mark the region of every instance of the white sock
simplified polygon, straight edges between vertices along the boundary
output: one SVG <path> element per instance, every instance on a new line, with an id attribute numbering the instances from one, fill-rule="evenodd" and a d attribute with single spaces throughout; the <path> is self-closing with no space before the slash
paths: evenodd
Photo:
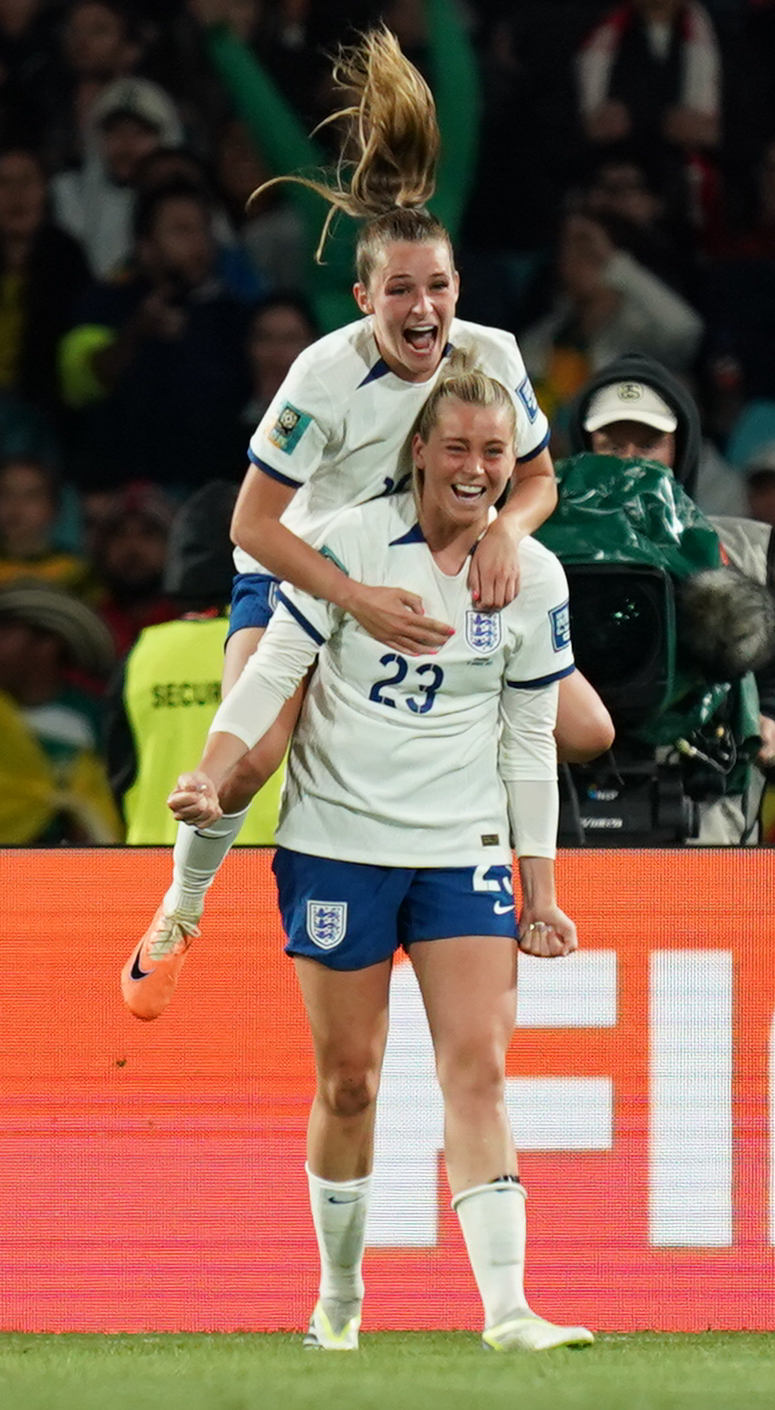
<path id="1" fill-rule="evenodd" d="M 452 1207 L 458 1215 L 472 1269 L 484 1307 L 485 1329 L 495 1326 L 512 1316 L 532 1315 L 526 1300 L 523 1286 L 526 1236 L 525 1191 L 520 1183 L 499 1180 L 463 1191 L 453 1198 Z"/>
<path id="2" fill-rule="evenodd" d="M 316 1176 L 307 1166 L 311 1211 L 320 1254 L 321 1272 L 319 1295 L 324 1303 L 347 1304 L 346 1315 L 351 1317 L 359 1309 L 364 1293 L 362 1262 L 365 1239 L 365 1227 L 372 1180 L 371 1176 L 344 1182 L 325 1181 Z"/>
<path id="3" fill-rule="evenodd" d="M 247 811 L 245 809 L 236 814 L 223 816 L 209 828 L 199 830 L 185 823 L 179 824 L 173 852 L 173 881 L 163 900 L 163 909 L 166 916 L 176 911 L 197 921 L 201 915 L 206 892 L 213 882 L 221 864 L 239 833 Z"/>

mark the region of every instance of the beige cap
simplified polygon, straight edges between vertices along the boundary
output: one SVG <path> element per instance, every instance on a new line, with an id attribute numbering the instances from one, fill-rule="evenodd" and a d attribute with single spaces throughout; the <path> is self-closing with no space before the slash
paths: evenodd
<path id="1" fill-rule="evenodd" d="M 665 433 L 675 431 L 677 424 L 677 416 L 669 405 L 648 385 L 635 381 L 624 381 L 607 385 L 594 394 L 589 403 L 583 424 L 586 431 L 591 432 L 620 421 L 634 421 L 653 427 Z"/>

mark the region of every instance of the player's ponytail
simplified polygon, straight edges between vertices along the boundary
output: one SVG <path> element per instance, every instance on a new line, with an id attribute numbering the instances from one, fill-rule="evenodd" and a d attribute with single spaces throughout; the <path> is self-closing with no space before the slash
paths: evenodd
<path id="1" fill-rule="evenodd" d="M 334 212 L 338 210 L 367 222 L 358 240 L 357 275 L 361 283 L 368 284 L 377 251 L 392 240 L 426 241 L 441 240 L 450 243 L 444 227 L 424 208 L 434 191 L 440 146 L 440 138 L 433 96 L 421 74 L 402 52 L 394 35 L 384 25 L 364 34 L 356 45 L 341 49 L 333 70 L 334 84 L 356 100 L 331 114 L 321 126 L 342 120 L 346 124 L 338 161 L 328 182 L 296 174 L 276 177 L 262 184 L 251 197 L 249 204 L 265 190 L 279 182 L 294 181 L 318 192 L 330 205 L 316 254 L 319 263 Z"/>

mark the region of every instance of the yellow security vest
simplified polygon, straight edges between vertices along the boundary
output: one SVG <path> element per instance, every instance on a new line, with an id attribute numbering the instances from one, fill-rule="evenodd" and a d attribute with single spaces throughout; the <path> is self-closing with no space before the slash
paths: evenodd
<path id="1" fill-rule="evenodd" d="M 173 844 L 178 827 L 165 801 L 179 774 L 197 767 L 212 719 L 219 703 L 224 644 L 229 623 L 225 617 L 180 619 L 148 627 L 142 632 L 127 658 L 124 703 L 134 741 L 137 760 L 137 776 L 123 798 L 128 845 Z M 238 838 L 238 845 L 272 845 L 284 772 L 282 766 L 254 799 Z"/>

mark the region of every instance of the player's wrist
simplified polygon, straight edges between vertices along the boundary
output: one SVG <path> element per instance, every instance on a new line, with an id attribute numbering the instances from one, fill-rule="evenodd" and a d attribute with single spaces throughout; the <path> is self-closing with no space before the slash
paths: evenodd
<path id="1" fill-rule="evenodd" d="M 485 534 L 493 534 L 506 533 L 516 548 L 529 531 L 527 526 L 522 522 L 516 510 L 509 512 L 508 507 L 504 507 L 488 527 Z"/>
<path id="2" fill-rule="evenodd" d="M 354 616 L 363 602 L 364 590 L 363 584 L 353 581 L 343 574 L 341 585 L 336 584 L 330 599 L 333 604 L 350 615 Z"/>

